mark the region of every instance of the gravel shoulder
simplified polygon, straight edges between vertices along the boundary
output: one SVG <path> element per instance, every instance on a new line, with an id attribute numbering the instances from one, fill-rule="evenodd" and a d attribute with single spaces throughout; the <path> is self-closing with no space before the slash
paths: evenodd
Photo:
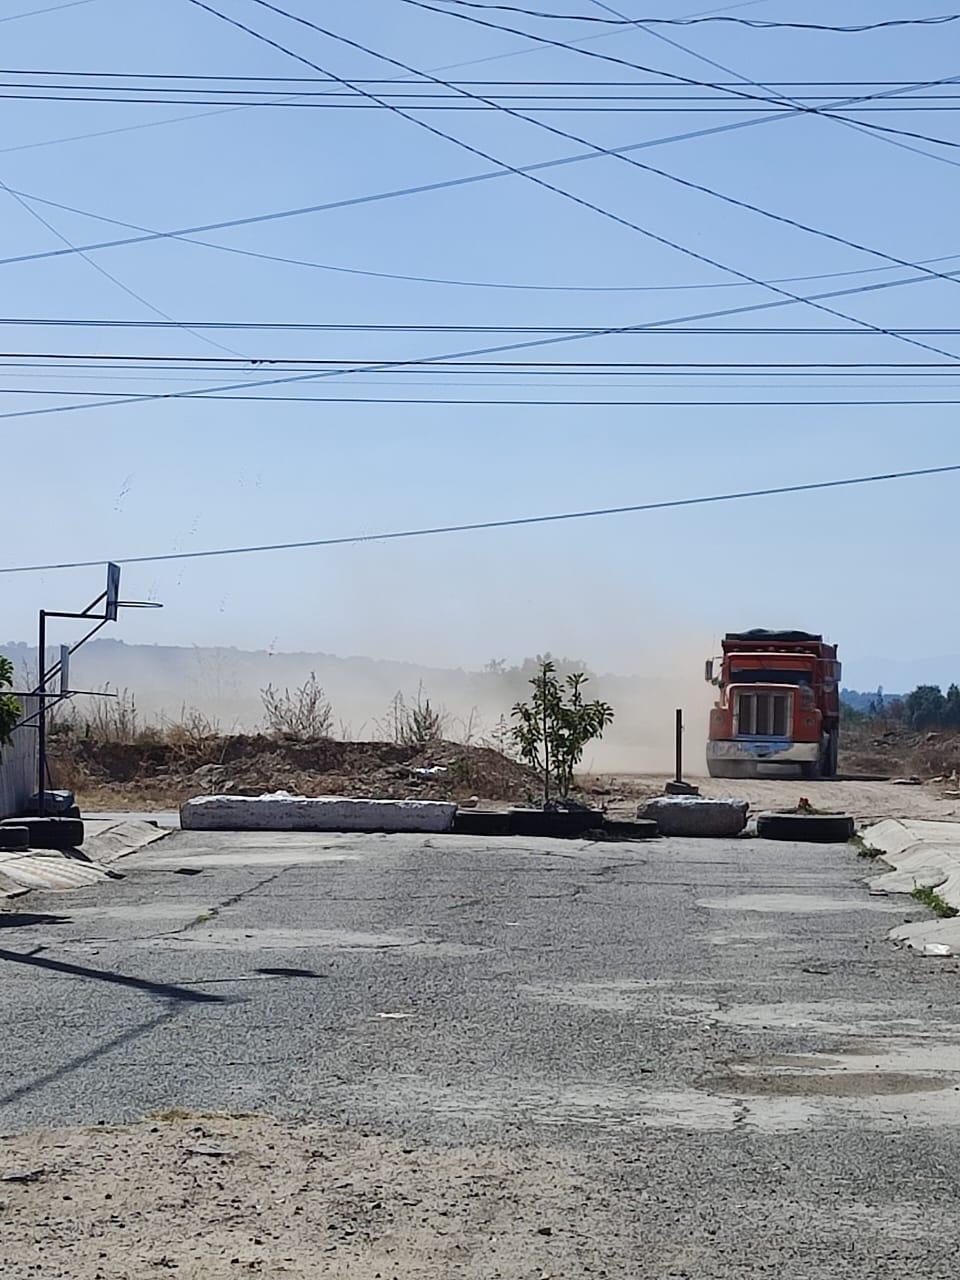
<path id="1" fill-rule="evenodd" d="M 960 800 L 943 796 L 941 790 L 931 785 L 899 785 L 888 782 L 872 782 L 765 778 L 757 779 L 717 779 L 690 777 L 704 796 L 746 799 L 754 811 L 795 807 L 801 797 L 807 797 L 816 809 L 849 813 L 859 821 L 876 820 L 889 817 L 942 820 L 960 820 Z M 632 813 L 638 801 L 661 793 L 669 775 L 641 774 L 599 775 L 589 783 L 596 793 L 592 799 L 607 803 L 615 813 Z"/>

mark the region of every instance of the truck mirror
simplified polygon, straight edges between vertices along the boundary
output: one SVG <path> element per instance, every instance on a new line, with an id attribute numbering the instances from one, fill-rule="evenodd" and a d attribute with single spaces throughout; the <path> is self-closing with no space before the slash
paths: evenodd
<path id="1" fill-rule="evenodd" d="M 705 662 L 705 666 L 704 677 L 706 682 L 711 683 L 713 682 L 713 660 L 708 658 Z"/>

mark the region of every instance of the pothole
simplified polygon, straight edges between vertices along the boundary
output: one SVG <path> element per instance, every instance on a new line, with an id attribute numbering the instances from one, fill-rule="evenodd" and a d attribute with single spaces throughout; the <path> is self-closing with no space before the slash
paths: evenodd
<path id="1" fill-rule="evenodd" d="M 768 1097 L 815 1097 L 860 1098 L 942 1091 L 954 1087 L 954 1077 L 898 1072 L 837 1072 L 769 1071 L 762 1070 L 751 1072 L 734 1072 L 700 1079 L 699 1088 L 722 1095 Z"/>

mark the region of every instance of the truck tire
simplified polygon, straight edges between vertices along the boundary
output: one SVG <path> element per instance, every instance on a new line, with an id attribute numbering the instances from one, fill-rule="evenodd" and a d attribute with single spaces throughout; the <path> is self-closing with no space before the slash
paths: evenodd
<path id="1" fill-rule="evenodd" d="M 25 827 L 21 825 L 0 826 L 0 850 L 7 852 L 25 852 L 29 847 L 28 833 Z"/>
<path id="2" fill-rule="evenodd" d="M 832 778 L 836 778 L 838 771 L 839 741 L 839 732 L 835 729 L 830 735 L 830 741 L 828 767 L 828 776 Z"/>
<path id="3" fill-rule="evenodd" d="M 820 760 L 801 762 L 800 767 L 801 777 L 805 780 L 816 780 L 821 777 L 820 764 Z"/>
<path id="4" fill-rule="evenodd" d="M 760 838 L 785 841 L 825 843 L 845 843 L 853 836 L 855 829 L 854 819 L 848 815 L 838 814 L 794 814 L 766 813 L 757 818 L 757 833 Z"/>
<path id="5" fill-rule="evenodd" d="M 66 850 L 75 848 L 82 844 L 84 839 L 84 825 L 82 820 L 56 817 L 27 817 L 15 819 L 4 820 L 0 826 L 14 826 L 26 828 L 30 847 L 41 849 Z"/>

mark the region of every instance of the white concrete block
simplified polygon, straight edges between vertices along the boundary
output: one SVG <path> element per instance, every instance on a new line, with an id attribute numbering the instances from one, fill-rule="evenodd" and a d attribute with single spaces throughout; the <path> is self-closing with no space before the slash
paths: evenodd
<path id="1" fill-rule="evenodd" d="M 664 796 L 652 799 L 639 809 L 639 816 L 656 820 L 661 835 L 720 837 L 737 835 L 745 828 L 749 804 L 745 801 L 691 796 Z"/>
<path id="2" fill-rule="evenodd" d="M 263 830 L 414 832 L 443 832 L 452 829 L 456 807 L 453 803 L 417 800 L 383 800 L 348 798 L 332 796 L 315 797 L 295 796 L 279 792 L 257 797 L 222 795 L 198 797 L 185 803 L 180 810 L 181 827 L 188 830 Z"/>

